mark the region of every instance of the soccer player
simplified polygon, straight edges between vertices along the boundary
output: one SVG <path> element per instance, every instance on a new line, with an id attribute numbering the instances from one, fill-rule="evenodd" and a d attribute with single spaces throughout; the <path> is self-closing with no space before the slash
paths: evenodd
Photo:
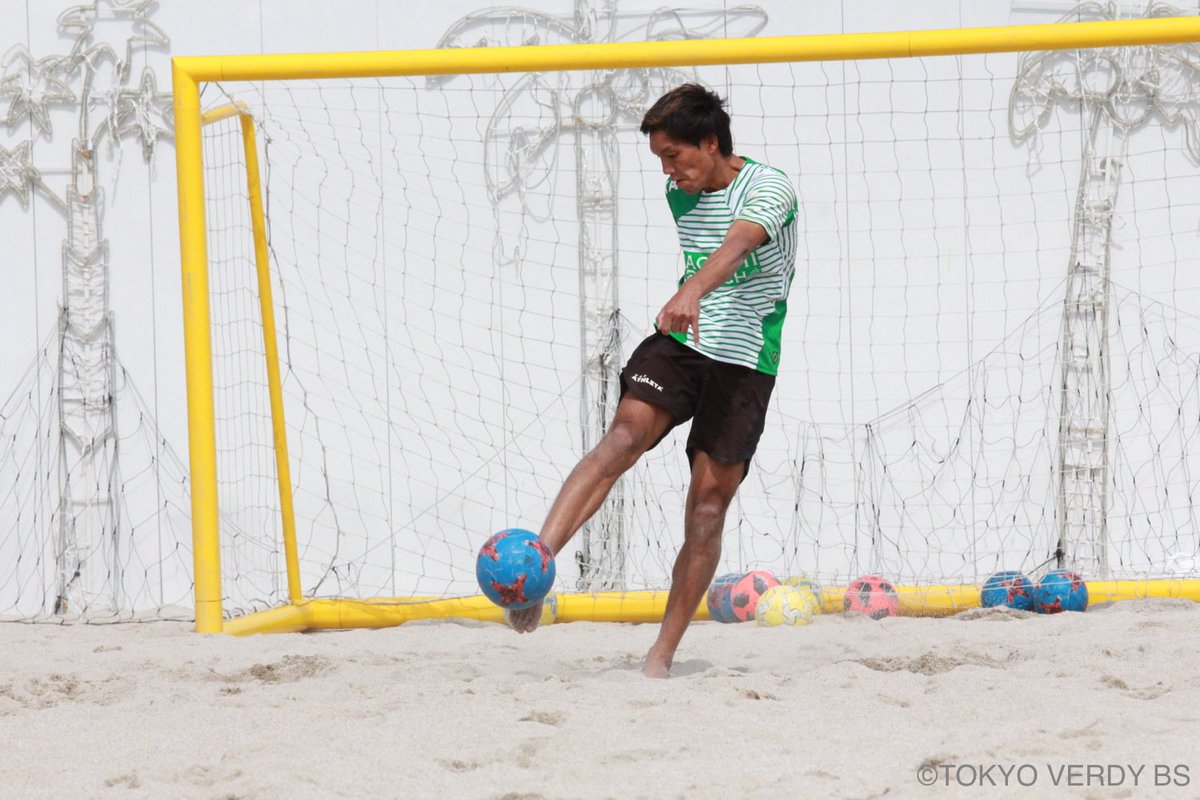
<path id="1" fill-rule="evenodd" d="M 659 635 L 646 657 L 642 672 L 651 677 L 667 677 L 678 645 L 716 570 L 727 508 L 747 473 L 761 433 L 779 362 L 781 330 L 794 271 L 797 200 L 793 187 L 781 171 L 733 153 L 730 120 L 721 97 L 701 86 L 687 83 L 662 96 L 646 113 L 640 126 L 668 178 L 665 197 L 676 222 L 685 268 L 677 290 L 656 315 L 656 330 L 635 349 L 621 374 L 621 398 L 608 432 L 571 472 L 550 509 L 539 536 L 556 555 L 600 506 L 616 480 L 673 428 L 692 419 L 686 450 L 692 470 L 684 521 L 684 542 L 675 561 L 669 595 Z M 509 613 L 509 624 L 520 633 L 535 630 L 542 610 L 539 606 Z"/>

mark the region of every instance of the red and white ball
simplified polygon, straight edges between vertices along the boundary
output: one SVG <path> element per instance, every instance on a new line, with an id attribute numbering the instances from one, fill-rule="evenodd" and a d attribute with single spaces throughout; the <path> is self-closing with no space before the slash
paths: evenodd
<path id="1" fill-rule="evenodd" d="M 738 622 L 753 621 L 755 617 L 758 600 L 769 588 L 780 585 L 779 580 L 772 573 L 762 570 L 756 570 L 746 574 L 730 587 L 730 603 L 734 617 Z"/>

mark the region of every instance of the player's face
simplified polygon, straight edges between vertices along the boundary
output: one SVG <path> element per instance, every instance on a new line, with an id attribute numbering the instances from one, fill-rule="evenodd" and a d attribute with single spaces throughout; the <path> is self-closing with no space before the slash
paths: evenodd
<path id="1" fill-rule="evenodd" d="M 691 194 L 696 194 L 711 184 L 717 165 L 716 155 L 718 150 L 715 136 L 701 140 L 700 146 L 678 141 L 663 131 L 653 131 L 649 137 L 650 149 L 660 160 L 664 174 L 673 179 L 682 191 Z"/>

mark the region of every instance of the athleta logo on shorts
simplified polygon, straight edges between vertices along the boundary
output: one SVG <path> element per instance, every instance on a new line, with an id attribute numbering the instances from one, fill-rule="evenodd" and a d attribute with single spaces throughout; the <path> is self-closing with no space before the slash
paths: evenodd
<path id="1" fill-rule="evenodd" d="M 630 380 L 636 382 L 648 385 L 661 393 L 663 391 L 663 387 L 659 384 L 643 374 L 635 374 L 631 376 Z"/>

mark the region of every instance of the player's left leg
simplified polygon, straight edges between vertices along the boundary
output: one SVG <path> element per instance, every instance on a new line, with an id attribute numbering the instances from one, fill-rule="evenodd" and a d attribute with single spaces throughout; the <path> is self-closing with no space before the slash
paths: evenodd
<path id="1" fill-rule="evenodd" d="M 648 677 L 667 677 L 675 652 L 717 568 L 726 513 L 732 499 L 747 469 L 747 463 L 726 464 L 713 458 L 703 451 L 696 451 L 693 456 L 691 481 L 685 509 L 684 541 L 674 564 L 671 587 L 658 638 L 647 654 L 643 670 Z"/>
<path id="2" fill-rule="evenodd" d="M 767 409 L 775 378 L 743 366 L 713 361 L 707 365 L 687 445 L 692 474 L 685 510 L 684 542 L 674 565 L 671 589 L 658 639 L 648 652 L 643 670 L 647 676 L 664 677 L 668 674 L 676 649 L 714 574 L 720 557 L 723 528 L 728 507 L 748 469 L 764 429 Z"/>

